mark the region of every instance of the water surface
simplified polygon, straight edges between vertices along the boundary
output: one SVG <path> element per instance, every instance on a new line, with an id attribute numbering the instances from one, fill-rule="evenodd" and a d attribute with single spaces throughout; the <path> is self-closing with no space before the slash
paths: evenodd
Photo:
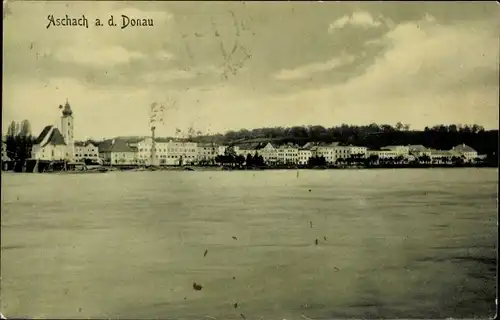
<path id="1" fill-rule="evenodd" d="M 497 229 L 497 169 L 460 168 L 455 169 L 329 170 L 273 171 L 203 172 L 116 172 L 82 175 L 48 174 L 2 174 L 1 258 L 1 311 L 8 317 L 52 318 L 205 319 L 263 319 L 399 318 L 493 317 L 495 308 Z M 193 290 L 193 281 L 204 286 L 201 291 Z"/>

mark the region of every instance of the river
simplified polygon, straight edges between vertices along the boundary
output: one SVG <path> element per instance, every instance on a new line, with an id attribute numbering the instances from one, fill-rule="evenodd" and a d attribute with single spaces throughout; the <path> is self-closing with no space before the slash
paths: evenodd
<path id="1" fill-rule="evenodd" d="M 308 170 L 207 172 L 111 172 L 99 174 L 30 174 L 2 173 L 1 251 L 1 311 L 6 317 L 47 318 L 192 319 L 273 319 L 394 318 L 493 317 L 495 308 L 497 245 L 497 169 L 459 168 L 439 169 Z M 194 291 L 193 282 L 203 288 Z"/>

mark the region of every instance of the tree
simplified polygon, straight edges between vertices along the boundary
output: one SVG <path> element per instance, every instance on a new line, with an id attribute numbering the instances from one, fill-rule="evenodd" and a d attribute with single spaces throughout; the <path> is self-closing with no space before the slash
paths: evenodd
<path id="1" fill-rule="evenodd" d="M 372 164 L 377 163 L 379 160 L 379 156 L 375 154 L 371 154 L 368 159 L 370 160 L 368 161 Z"/>
<path id="2" fill-rule="evenodd" d="M 247 154 L 246 161 L 245 160 L 246 166 L 250 166 L 254 165 L 254 160 L 251 154 L 249 154 L 251 153 Z"/>
<path id="3" fill-rule="evenodd" d="M 18 124 L 14 121 L 12 121 L 8 127 L 7 133 L 7 137 L 15 137 L 17 135 L 18 131 Z"/>
<path id="4" fill-rule="evenodd" d="M 240 166 L 242 166 L 245 161 L 245 157 L 242 155 L 238 155 L 237 157 L 236 155 L 235 162 L 235 163 L 239 165 Z"/>
<path id="5" fill-rule="evenodd" d="M 256 159 L 256 165 L 259 166 L 265 166 L 266 164 L 262 155 L 255 155 L 257 156 L 253 159 Z"/>
<path id="6" fill-rule="evenodd" d="M 31 136 L 31 126 L 28 120 L 24 120 L 21 122 L 19 135 L 22 137 L 27 137 Z"/>
<path id="7" fill-rule="evenodd" d="M 7 130 L 6 143 L 6 149 L 8 157 L 12 159 L 15 163 L 14 168 L 15 171 L 22 171 L 23 168 L 27 159 L 31 158 L 31 152 L 34 141 L 33 137 L 31 135 L 31 128 L 30 124 L 28 120 L 24 120 L 19 124 L 13 121 L 9 126 Z"/>
<path id="8" fill-rule="evenodd" d="M 423 163 L 427 163 L 431 162 L 431 160 L 430 156 L 429 156 L 426 154 L 423 155 L 419 157 L 419 161 Z"/>

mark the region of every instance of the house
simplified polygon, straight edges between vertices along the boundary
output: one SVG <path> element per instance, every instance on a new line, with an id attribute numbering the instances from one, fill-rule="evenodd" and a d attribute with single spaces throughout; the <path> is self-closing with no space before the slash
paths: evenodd
<path id="1" fill-rule="evenodd" d="M 475 160 L 478 156 L 478 155 L 477 151 L 472 148 L 471 147 L 464 144 L 462 144 L 452 148 L 451 151 L 452 152 L 459 156 L 464 157 L 466 162 L 471 162 Z"/>
<path id="2" fill-rule="evenodd" d="M 388 150 L 393 151 L 397 153 L 397 156 L 402 156 L 406 158 L 407 158 L 410 152 L 410 148 L 409 146 L 397 145 L 391 145 L 383 147 L 382 146 L 381 150 Z"/>
<path id="3" fill-rule="evenodd" d="M 70 155 L 68 151 L 67 145 L 64 138 L 59 129 L 51 125 L 44 128 L 40 134 L 35 140 L 32 149 L 31 154 L 31 158 L 39 160 L 46 160 L 50 161 L 63 160 L 69 160 Z"/>
<path id="4" fill-rule="evenodd" d="M 249 154 L 253 156 L 257 153 L 257 150 L 261 144 L 253 142 L 255 143 L 243 143 L 233 146 L 233 149 L 236 155 L 240 155 L 246 158 L 248 154 Z"/>
<path id="5" fill-rule="evenodd" d="M 265 164 L 276 164 L 278 161 L 278 155 L 277 146 L 273 145 L 270 141 L 263 147 L 259 147 L 259 149 L 257 149 L 258 154 L 261 155 L 264 160 Z"/>
<path id="6" fill-rule="evenodd" d="M 418 158 L 419 157 L 426 156 L 430 157 L 431 154 L 430 149 L 422 145 L 410 145 L 408 146 L 409 152 L 410 154 Z"/>
<path id="7" fill-rule="evenodd" d="M 309 163 L 309 159 L 312 157 L 312 153 L 310 149 L 307 149 L 302 148 L 298 149 L 298 159 L 297 163 L 300 165 L 306 165 Z"/>
<path id="8" fill-rule="evenodd" d="M 197 142 L 189 142 L 169 139 L 165 144 L 166 154 L 166 159 L 165 164 L 170 165 L 183 165 L 191 163 L 197 161 L 198 155 Z"/>
<path id="9" fill-rule="evenodd" d="M 98 145 L 95 144 L 90 141 L 75 141 L 74 145 L 75 151 L 75 158 L 74 156 L 75 161 L 85 161 L 85 159 L 91 160 L 97 162 L 100 160 L 99 153 Z"/>
<path id="10" fill-rule="evenodd" d="M 220 145 L 218 146 L 217 147 L 217 155 L 221 155 L 219 156 L 225 155 L 226 149 L 229 147 L 224 145 Z"/>
<path id="11" fill-rule="evenodd" d="M 356 146 L 350 145 L 348 146 L 350 155 L 354 155 L 358 156 L 362 158 L 366 157 L 367 151 L 367 147 L 363 146 Z"/>
<path id="12" fill-rule="evenodd" d="M 218 154 L 218 146 L 213 143 L 198 143 L 197 146 L 197 161 L 201 161 L 212 162 L 214 161 Z"/>
<path id="13" fill-rule="evenodd" d="M 363 146 L 355 146 L 351 145 L 345 146 L 341 146 L 338 142 L 328 143 L 320 143 L 311 147 L 312 156 L 324 157 L 327 163 L 332 164 L 336 163 L 338 160 L 350 158 L 350 157 L 355 155 L 364 158 L 367 153 L 367 148 Z M 305 147 L 309 145 L 306 143 Z"/>
<path id="14" fill-rule="evenodd" d="M 277 148 L 277 159 L 279 163 L 286 164 L 297 164 L 299 159 L 299 155 L 298 154 L 299 148 L 296 146 L 292 144 L 288 144 L 286 145 L 282 145 Z"/>
<path id="15" fill-rule="evenodd" d="M 368 157 L 373 156 L 378 156 L 379 159 L 387 159 L 391 158 L 394 159 L 398 157 L 399 155 L 399 153 L 395 151 L 391 150 L 368 150 L 367 155 Z"/>
<path id="16" fill-rule="evenodd" d="M 170 138 L 155 138 L 154 143 L 152 137 L 128 137 L 123 140 L 126 140 L 128 145 L 136 150 L 137 154 L 136 156 L 137 164 L 148 165 L 154 164 L 157 165 L 183 165 L 197 161 L 198 153 L 197 143 L 193 142 L 185 142 L 178 140 L 174 140 Z M 153 155 L 153 147 L 154 149 L 154 159 L 152 159 Z"/>
<path id="17" fill-rule="evenodd" d="M 313 157 L 324 157 L 326 161 L 327 164 L 331 164 L 335 163 L 336 159 L 337 159 L 336 154 L 337 147 L 339 147 L 337 142 L 336 142 L 328 144 L 329 143 L 321 143 L 309 145 L 307 143 L 306 145 L 308 148 L 309 146 Z"/>
<path id="18" fill-rule="evenodd" d="M 129 145 L 129 143 L 126 139 L 120 138 L 113 139 L 109 139 L 102 142 L 99 146 L 99 155 L 103 162 L 108 163 L 112 165 L 133 165 L 138 163 L 137 158 L 137 148 Z"/>
<path id="19" fill-rule="evenodd" d="M 152 165 L 152 159 L 153 139 L 150 137 L 130 137 L 125 139 L 130 147 L 132 147 L 137 150 L 136 160 L 137 158 L 137 164 L 148 165 Z M 157 142 L 157 139 L 155 139 L 155 158 L 154 160 L 155 164 L 164 164 L 166 161 L 166 148 L 161 142 Z"/>
<path id="20" fill-rule="evenodd" d="M 73 114 L 69 102 L 66 100 L 65 106 L 60 105 L 58 109 L 62 109 L 62 115 L 60 121 L 60 127 L 58 128 L 52 125 L 46 126 L 34 142 L 31 155 L 32 159 L 45 160 L 64 160 L 71 161 L 75 159 L 74 137 L 74 123 Z"/>
<path id="21" fill-rule="evenodd" d="M 333 158 L 331 162 L 334 163 L 335 163 L 340 159 L 349 159 L 352 153 L 353 155 L 351 146 L 341 146 L 337 143 L 336 145 L 332 145 L 333 149 Z"/>
<path id="22" fill-rule="evenodd" d="M 431 161 L 435 163 L 445 163 L 451 160 L 452 157 L 457 155 L 453 152 L 448 150 L 439 150 L 429 149 Z"/>

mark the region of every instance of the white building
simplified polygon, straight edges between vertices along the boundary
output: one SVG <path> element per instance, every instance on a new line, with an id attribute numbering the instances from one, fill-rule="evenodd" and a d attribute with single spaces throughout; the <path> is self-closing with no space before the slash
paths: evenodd
<path id="1" fill-rule="evenodd" d="M 89 141 L 82 142 L 80 141 L 75 141 L 74 145 L 75 151 L 75 158 L 74 156 L 75 161 L 83 161 L 87 159 L 97 162 L 100 160 L 98 146 Z"/>
<path id="2" fill-rule="evenodd" d="M 366 157 L 367 151 L 367 147 L 363 146 L 356 146 L 350 145 L 348 146 L 349 150 L 349 154 L 352 155 L 356 155 L 362 157 Z"/>
<path id="3" fill-rule="evenodd" d="M 193 142 L 177 141 L 169 140 L 166 144 L 166 165 L 183 165 L 193 163 L 197 161 L 198 156 L 197 143 Z"/>
<path id="4" fill-rule="evenodd" d="M 53 161 L 58 160 L 69 160 L 69 153 L 67 149 L 67 145 L 59 129 L 55 127 L 50 125 L 45 127 L 35 141 L 31 151 L 31 155 L 32 159 Z"/>
<path id="5" fill-rule="evenodd" d="M 398 152 L 390 150 L 369 150 L 368 149 L 367 154 L 368 157 L 373 156 L 378 156 L 379 160 L 380 159 L 396 158 L 399 154 Z"/>
<path id="6" fill-rule="evenodd" d="M 453 152 L 446 150 L 439 150 L 429 149 L 431 161 L 437 163 L 442 162 L 446 162 L 450 160 L 455 155 Z"/>
<path id="7" fill-rule="evenodd" d="M 99 155 L 103 162 L 107 164 L 116 165 L 134 165 L 138 163 L 137 158 L 137 148 L 130 146 L 126 139 L 120 138 L 116 138 L 103 141 L 99 146 Z"/>
<path id="8" fill-rule="evenodd" d="M 297 164 L 299 159 L 299 148 L 293 145 L 289 144 L 285 145 L 282 145 L 277 148 L 277 159 L 279 163 L 286 164 Z"/>
<path id="9" fill-rule="evenodd" d="M 326 161 L 327 164 L 331 164 L 335 163 L 336 159 L 336 147 L 338 147 L 338 143 L 333 143 L 329 144 L 323 143 L 319 143 L 321 144 L 313 144 L 312 148 L 310 143 L 305 145 L 310 148 L 313 157 L 324 157 Z"/>
<path id="10" fill-rule="evenodd" d="M 193 142 L 175 141 L 171 139 L 161 138 L 155 138 L 154 149 L 155 156 L 154 163 L 152 161 L 152 156 L 153 142 L 152 137 L 144 137 L 140 138 L 126 138 L 127 144 L 136 150 L 136 154 L 137 164 L 144 165 L 184 165 L 194 163 L 198 161 L 198 152 L 197 143 Z"/>
<path id="11" fill-rule="evenodd" d="M 127 138 L 125 139 L 130 147 L 134 148 L 137 152 L 136 157 L 138 164 L 145 165 L 152 165 L 152 155 L 153 141 L 151 137 L 144 137 L 142 138 Z M 155 164 L 164 164 L 166 161 L 166 146 L 162 143 L 155 140 Z"/>
<path id="12" fill-rule="evenodd" d="M 409 146 L 408 146 L 410 154 L 418 158 L 419 157 L 426 156 L 430 157 L 431 156 L 431 152 L 430 149 L 422 145 L 411 145 Z"/>
<path id="13" fill-rule="evenodd" d="M 62 109 L 62 115 L 60 121 L 60 128 L 50 125 L 45 127 L 35 141 L 32 149 L 31 156 L 33 159 L 44 160 L 62 160 L 73 161 L 75 157 L 74 140 L 74 128 L 73 113 L 67 100 L 65 106 L 60 105 L 59 108 Z"/>
<path id="14" fill-rule="evenodd" d="M 217 155 L 221 155 L 219 156 L 225 155 L 226 149 L 229 147 L 224 145 L 220 145 L 218 146 L 217 147 Z"/>
<path id="15" fill-rule="evenodd" d="M 312 157 L 312 153 L 311 150 L 301 148 L 301 149 L 298 150 L 298 164 L 302 165 L 306 165 L 309 163 L 309 159 Z"/>
<path id="16" fill-rule="evenodd" d="M 459 156 L 463 156 L 467 162 L 471 162 L 475 160 L 478 156 L 478 155 L 477 151 L 472 148 L 471 147 L 464 144 L 453 147 L 450 152 L 457 154 Z"/>
<path id="17" fill-rule="evenodd" d="M 214 162 L 216 157 L 218 156 L 219 151 L 218 146 L 212 143 L 198 143 L 197 146 L 197 161 L 200 162 L 200 161 L 207 162 Z"/>
<path id="18" fill-rule="evenodd" d="M 333 154 L 332 163 L 336 163 L 338 159 L 346 159 L 350 158 L 351 154 L 351 146 L 342 146 L 336 145 L 334 146 L 333 147 Z"/>
<path id="19" fill-rule="evenodd" d="M 410 152 L 410 148 L 409 146 L 397 145 L 391 145 L 380 148 L 383 150 L 388 150 L 396 152 L 398 156 L 408 157 L 408 156 Z"/>
<path id="20" fill-rule="evenodd" d="M 257 150 L 258 154 L 263 158 L 265 163 L 268 164 L 276 164 L 278 160 L 278 154 L 277 147 L 271 143 L 269 141 L 264 147 Z"/>

